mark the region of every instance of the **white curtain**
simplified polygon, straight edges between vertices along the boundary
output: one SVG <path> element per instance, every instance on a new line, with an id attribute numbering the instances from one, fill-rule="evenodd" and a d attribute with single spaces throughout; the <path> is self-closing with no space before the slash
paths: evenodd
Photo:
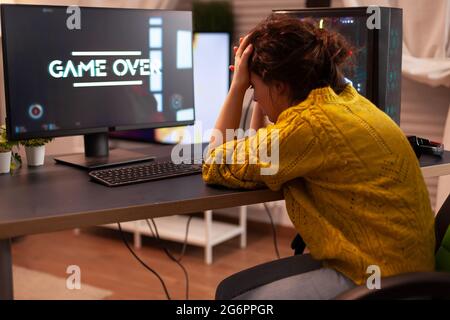
<path id="1" fill-rule="evenodd" d="M 373 5 L 403 8 L 404 22 L 403 53 L 403 72 L 404 76 L 411 79 L 434 87 L 441 86 L 445 86 L 450 88 L 450 0 L 417 0 L 413 1 L 409 0 L 335 0 L 333 3 L 337 6 L 366 6 Z"/>

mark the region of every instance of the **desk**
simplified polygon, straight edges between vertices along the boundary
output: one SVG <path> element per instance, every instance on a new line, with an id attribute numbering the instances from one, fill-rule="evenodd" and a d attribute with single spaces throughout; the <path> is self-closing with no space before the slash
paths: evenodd
<path id="1" fill-rule="evenodd" d="M 438 177 L 441 176 L 450 175 L 450 152 L 446 150 L 442 158 L 431 156 L 422 156 L 420 160 L 420 164 L 422 169 L 422 171 L 424 178 Z"/>
<path id="2" fill-rule="evenodd" d="M 52 159 L 47 158 L 45 166 L 34 168 L 23 168 L 13 175 L 0 175 L 0 299 L 13 299 L 12 268 L 10 238 L 17 236 L 59 231 L 67 229 L 100 225 L 180 214 L 282 200 L 283 192 L 273 192 L 267 189 L 260 190 L 242 191 L 211 187 L 204 184 L 200 175 L 187 176 L 115 188 L 110 188 L 90 182 L 86 172 L 75 168 L 54 164 Z M 435 159 L 431 157 L 423 157 L 421 164 L 428 176 L 450 174 L 450 152 L 447 152 L 443 159 Z M 170 154 L 171 146 L 152 145 L 137 151 L 165 158 Z M 439 171 L 434 169 L 439 166 Z"/>
<path id="3" fill-rule="evenodd" d="M 283 192 L 273 192 L 267 189 L 247 191 L 230 190 L 225 188 L 218 188 L 205 185 L 200 174 L 114 188 L 110 188 L 91 182 L 85 171 L 67 166 L 54 164 L 52 158 L 46 158 L 46 164 L 41 167 L 20 169 L 15 175 L 0 175 L 0 299 L 9 299 L 13 298 L 12 285 L 12 266 L 10 238 L 17 236 L 51 232 L 77 228 L 181 214 L 274 201 L 283 199 Z M 146 148 L 136 150 L 146 154 L 156 155 L 161 158 L 169 158 L 171 146 L 150 145 Z"/>

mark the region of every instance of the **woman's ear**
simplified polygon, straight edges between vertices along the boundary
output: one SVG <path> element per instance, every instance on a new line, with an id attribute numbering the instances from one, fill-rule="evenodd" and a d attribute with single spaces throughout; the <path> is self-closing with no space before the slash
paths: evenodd
<path id="1" fill-rule="evenodd" d="M 289 88 L 286 83 L 280 81 L 276 81 L 274 84 L 274 86 L 278 95 L 281 96 L 288 96 L 289 94 Z"/>

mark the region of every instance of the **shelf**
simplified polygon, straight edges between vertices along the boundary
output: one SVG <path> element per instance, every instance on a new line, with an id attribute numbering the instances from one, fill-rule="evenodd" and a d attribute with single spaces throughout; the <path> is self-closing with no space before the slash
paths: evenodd
<path id="1" fill-rule="evenodd" d="M 205 254 L 205 264 L 212 264 L 212 247 L 232 238 L 240 236 L 240 248 L 245 248 L 247 244 L 247 206 L 241 206 L 239 209 L 239 223 L 235 224 L 213 221 L 212 217 L 213 211 L 209 210 L 205 211 L 203 218 L 193 217 L 190 223 L 187 240 L 187 244 L 203 247 Z M 184 243 L 186 234 L 186 228 L 189 216 L 183 215 L 175 215 L 166 217 L 156 218 L 155 222 L 158 229 L 158 233 L 161 239 Z M 121 223 L 122 231 L 131 232 L 134 236 L 134 244 L 135 248 L 141 248 L 141 235 L 154 236 L 145 220 L 127 222 Z M 102 225 L 108 228 L 118 229 L 117 224 Z"/>
<path id="2" fill-rule="evenodd" d="M 155 220 L 160 238 L 162 239 L 180 242 L 184 242 L 186 231 L 188 216 L 169 216 L 171 217 L 157 218 Z M 221 222 L 213 221 L 211 227 L 211 234 L 210 245 L 214 246 L 225 241 L 240 235 L 243 233 L 243 229 L 240 225 Z M 209 244 L 206 237 L 205 226 L 206 222 L 203 218 L 193 217 L 190 223 L 187 243 L 191 245 L 201 246 L 203 247 Z M 139 220 L 141 221 L 136 221 L 121 223 L 122 229 L 128 232 L 137 232 L 142 235 L 153 236 L 145 220 Z M 117 224 L 103 225 L 109 228 L 118 229 Z"/>

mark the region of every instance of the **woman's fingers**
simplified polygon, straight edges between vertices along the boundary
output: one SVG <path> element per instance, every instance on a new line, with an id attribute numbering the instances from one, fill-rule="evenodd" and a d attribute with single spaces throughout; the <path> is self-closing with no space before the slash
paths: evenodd
<path id="1" fill-rule="evenodd" d="M 235 67 L 232 65 L 230 65 L 229 68 L 230 71 L 233 72 L 235 71 Z"/>
<path id="2" fill-rule="evenodd" d="M 253 48 L 253 45 L 251 44 L 249 44 L 244 51 L 244 55 L 248 55 L 252 52 Z"/>
<path id="3" fill-rule="evenodd" d="M 248 45 L 249 39 L 249 35 L 247 35 L 241 40 L 240 41 L 240 45 L 236 53 L 236 56 L 241 57 L 244 51 Z"/>
<path id="4" fill-rule="evenodd" d="M 241 59 L 241 64 L 247 65 L 249 56 L 250 56 L 253 50 L 253 48 L 252 44 L 249 44 L 244 51 L 242 56 Z"/>

